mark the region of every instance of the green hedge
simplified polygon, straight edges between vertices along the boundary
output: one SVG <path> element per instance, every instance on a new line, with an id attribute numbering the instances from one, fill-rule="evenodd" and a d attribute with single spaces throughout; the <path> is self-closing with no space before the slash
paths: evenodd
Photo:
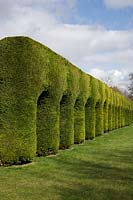
<path id="1" fill-rule="evenodd" d="M 96 118 L 95 113 L 95 103 L 93 99 L 91 98 L 90 97 L 87 101 L 86 105 L 85 106 L 85 133 L 86 131 L 85 136 L 86 141 L 88 139 L 93 139 L 95 136 L 95 116 Z"/>
<path id="2" fill-rule="evenodd" d="M 108 130 L 108 114 L 109 116 L 108 110 L 108 106 L 107 101 L 105 101 L 103 107 L 103 116 L 104 114 L 103 118 L 104 116 L 103 120 L 104 132 L 107 132 Z"/>
<path id="3" fill-rule="evenodd" d="M 76 144 L 83 143 L 85 140 L 85 108 L 83 100 L 79 98 L 77 98 L 74 106 L 74 143 L 78 143 Z"/>
<path id="4" fill-rule="evenodd" d="M 11 37 L 0 40 L 0 92 L 1 96 L 0 101 L 0 162 L 2 165 L 22 163 L 30 162 L 36 154 L 40 156 L 51 154 L 55 154 L 59 148 L 70 148 L 72 144 L 85 142 L 85 139 L 93 139 L 95 136 L 102 135 L 104 132 L 131 124 L 133 121 L 133 106 L 132 102 L 116 92 L 115 92 L 105 84 L 91 76 L 83 72 L 65 59 L 54 52 L 47 47 L 27 37 Z"/>

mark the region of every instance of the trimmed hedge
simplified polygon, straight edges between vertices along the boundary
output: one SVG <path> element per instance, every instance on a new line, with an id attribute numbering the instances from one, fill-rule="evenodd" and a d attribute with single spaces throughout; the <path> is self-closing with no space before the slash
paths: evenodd
<path id="1" fill-rule="evenodd" d="M 95 117 L 96 119 L 95 112 L 95 104 L 94 99 L 90 98 L 87 100 L 87 102 L 85 106 L 85 131 L 86 129 L 85 137 L 86 141 L 88 139 L 93 139 L 95 136 Z"/>
<path id="2" fill-rule="evenodd" d="M 59 148 L 70 148 L 73 143 L 83 143 L 87 139 L 92 139 L 96 136 L 101 135 L 105 132 L 131 124 L 133 121 L 133 103 L 121 95 L 114 91 L 105 84 L 91 76 L 83 72 L 65 59 L 54 52 L 45 46 L 27 37 L 11 37 L 0 40 L 0 92 L 1 96 L 0 101 L 0 165 L 29 163 L 35 155 L 41 156 L 58 153 L 57 152 Z"/>

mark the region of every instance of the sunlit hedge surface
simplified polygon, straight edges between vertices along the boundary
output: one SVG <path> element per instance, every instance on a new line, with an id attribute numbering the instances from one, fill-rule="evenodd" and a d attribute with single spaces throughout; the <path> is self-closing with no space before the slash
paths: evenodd
<path id="1" fill-rule="evenodd" d="M 45 46 L 27 37 L 11 37 L 0 40 L 0 165 L 25 163 L 31 161 L 36 154 L 40 156 L 57 153 L 59 148 L 63 149 L 70 148 L 71 145 L 75 143 L 83 143 L 87 139 L 92 139 L 96 136 L 101 135 L 105 132 L 131 124 L 133 120 L 133 103 L 114 91 L 102 82 L 83 72 L 65 59 L 49 49 Z"/>

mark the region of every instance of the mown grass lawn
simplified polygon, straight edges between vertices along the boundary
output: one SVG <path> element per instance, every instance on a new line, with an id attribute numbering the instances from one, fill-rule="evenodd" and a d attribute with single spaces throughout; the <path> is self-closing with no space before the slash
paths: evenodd
<path id="1" fill-rule="evenodd" d="M 57 156 L 35 158 L 32 164 L 24 166 L 0 167 L 0 200 L 129 200 L 133 199 L 132 187 L 133 187 L 133 150 L 132 146 L 133 142 L 133 126 L 131 126 L 116 130 L 90 141 L 86 141 L 85 145 L 74 145 L 71 150 L 59 151 Z"/>

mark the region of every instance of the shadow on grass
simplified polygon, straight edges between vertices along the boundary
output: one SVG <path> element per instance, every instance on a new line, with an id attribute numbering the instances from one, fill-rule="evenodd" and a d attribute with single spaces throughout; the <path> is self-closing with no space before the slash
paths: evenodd
<path id="1" fill-rule="evenodd" d="M 93 187 L 81 186 L 80 185 L 78 186 L 69 188 L 65 187 L 62 187 L 60 190 L 58 187 L 56 188 L 59 193 L 60 197 L 61 195 L 61 200 L 132 200 L 132 194 L 130 194 L 129 195 L 128 190 L 121 191 L 117 191 L 114 189 L 105 188 L 99 189 Z"/>
<path id="2" fill-rule="evenodd" d="M 58 177 L 56 174 L 56 182 L 61 184 L 54 186 L 56 190 L 61 197 L 62 200 L 118 200 L 131 200 L 133 194 L 131 189 L 132 187 L 133 180 L 131 164 L 131 151 L 117 151 L 109 156 L 108 153 L 100 154 L 96 156 L 100 159 L 98 160 L 90 160 L 74 158 L 68 159 L 70 158 L 65 159 L 57 157 L 54 161 L 56 162 L 56 167 L 59 168 L 59 172 Z M 83 155 L 86 156 L 88 155 Z M 52 179 L 52 174 L 51 177 Z"/>
<path id="3" fill-rule="evenodd" d="M 124 132 L 119 141 L 118 139 L 121 135 L 113 134 L 113 137 L 104 138 L 103 136 L 95 141 L 88 141 L 84 145 L 76 147 L 70 151 L 65 151 L 61 152 L 56 156 L 43 158 L 43 157 L 35 159 L 34 165 L 22 167 L 13 167 L 5 168 L 1 169 L 0 174 L 0 178 L 1 188 L 3 188 L 3 193 L 0 192 L 0 199 L 4 199 L 2 195 L 4 194 L 6 199 L 14 199 L 16 198 L 8 198 L 14 196 L 18 195 L 16 199 L 24 200 L 36 199 L 47 200 L 132 200 L 133 192 L 132 194 L 133 178 L 132 168 L 133 158 L 133 150 L 131 149 L 132 141 L 132 137 Z M 12 192 L 14 188 L 14 193 Z"/>

